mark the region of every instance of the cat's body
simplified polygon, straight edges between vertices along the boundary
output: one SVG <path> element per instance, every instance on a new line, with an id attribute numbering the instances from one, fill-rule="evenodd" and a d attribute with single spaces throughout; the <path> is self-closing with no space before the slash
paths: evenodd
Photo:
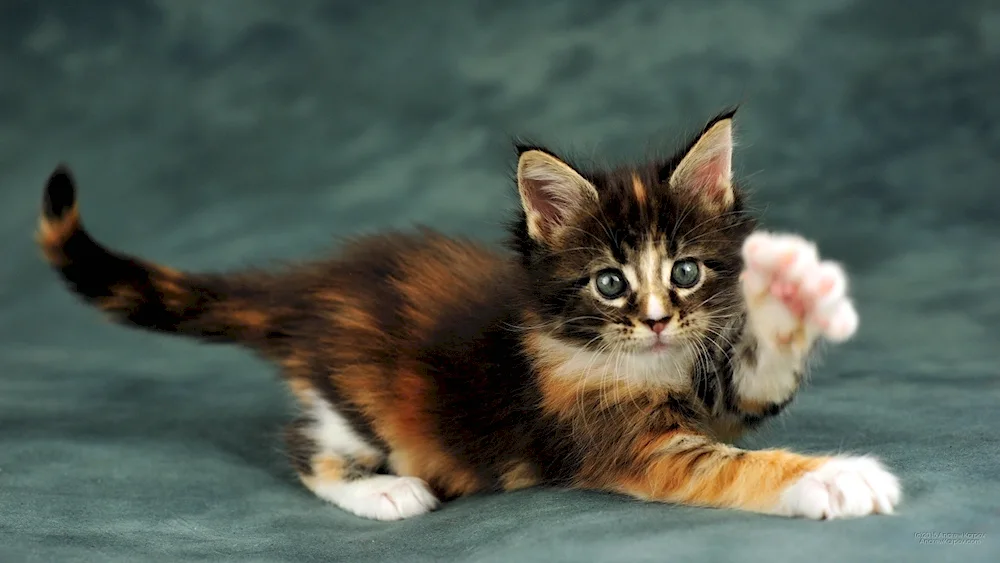
<path id="1" fill-rule="evenodd" d="M 822 335 L 837 341 L 850 337 L 857 323 L 840 269 L 819 260 L 813 247 L 798 237 L 757 233 L 738 189 L 730 182 L 731 116 L 718 117 L 677 157 L 637 167 L 581 173 L 544 149 L 521 147 L 517 178 L 524 211 L 512 227 L 511 254 L 428 231 L 363 238 L 345 246 L 338 257 L 267 272 L 209 275 L 181 273 L 105 250 L 82 230 L 70 173 L 60 167 L 49 180 L 39 240 L 48 259 L 78 294 L 119 320 L 141 327 L 246 346 L 277 364 L 302 407 L 302 416 L 287 428 L 287 450 L 304 484 L 321 497 L 358 515 L 380 519 L 404 518 L 432 510 L 442 500 L 468 494 L 543 485 L 612 491 L 646 499 L 818 518 L 890 512 L 900 497 L 897 481 L 870 458 L 804 456 L 779 450 L 744 451 L 726 443 L 780 411 L 794 396 L 815 341 Z"/>

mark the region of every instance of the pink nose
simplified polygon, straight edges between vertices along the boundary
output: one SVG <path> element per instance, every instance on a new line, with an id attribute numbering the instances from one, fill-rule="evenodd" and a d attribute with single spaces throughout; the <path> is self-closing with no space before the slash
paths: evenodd
<path id="1" fill-rule="evenodd" d="M 663 332 L 669 322 L 669 318 L 663 318 L 658 320 L 650 319 L 644 320 L 644 322 L 654 333 L 658 335 Z"/>

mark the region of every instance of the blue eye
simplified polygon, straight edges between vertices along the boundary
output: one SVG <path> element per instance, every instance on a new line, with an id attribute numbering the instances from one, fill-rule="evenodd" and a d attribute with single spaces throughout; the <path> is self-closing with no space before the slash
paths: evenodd
<path id="1" fill-rule="evenodd" d="M 690 288 L 697 284 L 700 279 L 701 275 L 700 267 L 696 261 L 692 259 L 685 259 L 674 262 L 671 272 L 671 282 L 676 286 L 680 288 Z"/>
<path id="2" fill-rule="evenodd" d="M 598 291 L 602 296 L 608 299 L 614 299 L 624 295 L 628 288 L 628 285 L 622 272 L 616 269 L 606 269 L 598 272 L 595 277 L 595 284 Z"/>

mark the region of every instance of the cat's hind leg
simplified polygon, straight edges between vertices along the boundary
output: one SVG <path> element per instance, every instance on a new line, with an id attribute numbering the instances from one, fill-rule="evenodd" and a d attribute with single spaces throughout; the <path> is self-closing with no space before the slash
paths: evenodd
<path id="1" fill-rule="evenodd" d="M 309 409 L 307 416 L 291 424 L 285 433 L 288 451 L 303 484 L 319 497 L 357 516 L 377 520 L 398 520 L 422 514 L 437 508 L 440 503 L 424 480 L 414 477 L 382 474 L 378 473 L 385 460 L 385 454 L 366 442 L 327 401 L 313 395 L 308 402 Z"/>
<path id="2" fill-rule="evenodd" d="M 415 477 L 376 474 L 349 458 L 326 454 L 314 458 L 312 473 L 308 475 L 301 475 L 302 482 L 319 497 L 330 502 L 347 511 L 361 517 L 378 520 L 398 520 L 426 513 L 438 507 L 440 503 L 423 480 Z"/>

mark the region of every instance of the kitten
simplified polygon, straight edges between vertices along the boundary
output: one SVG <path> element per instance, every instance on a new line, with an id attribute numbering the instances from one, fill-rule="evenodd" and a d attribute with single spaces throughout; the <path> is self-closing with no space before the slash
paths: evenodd
<path id="1" fill-rule="evenodd" d="M 364 238 L 347 243 L 338 257 L 266 271 L 219 274 L 184 273 L 105 249 L 81 225 L 71 173 L 61 165 L 48 179 L 39 234 L 44 254 L 72 291 L 117 320 L 133 326 L 246 347 L 278 365 L 303 414 L 287 428 L 287 450 L 302 483 L 321 498 L 361 517 L 391 521 L 432 511 L 443 501 L 472 493 L 546 486 L 609 491 L 641 499 L 818 519 L 891 513 L 901 496 L 899 481 L 872 457 L 802 455 L 782 450 L 747 451 L 731 445 L 733 439 L 779 413 L 793 398 L 818 339 L 840 342 L 852 337 L 858 322 L 840 266 L 820 259 L 814 245 L 797 236 L 758 231 L 731 173 L 733 111 L 714 118 L 682 151 L 666 160 L 608 170 L 582 170 L 541 147 L 519 146 L 516 180 L 522 206 L 511 228 L 511 254 L 425 230 Z"/>

